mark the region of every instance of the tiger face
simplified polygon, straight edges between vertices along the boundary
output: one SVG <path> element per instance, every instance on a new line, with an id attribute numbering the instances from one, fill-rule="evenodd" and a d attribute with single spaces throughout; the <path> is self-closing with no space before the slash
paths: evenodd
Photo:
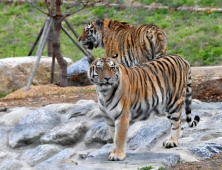
<path id="1" fill-rule="evenodd" d="M 86 25 L 78 39 L 82 45 L 86 47 L 89 50 L 93 50 L 93 48 L 102 47 L 102 35 L 101 35 L 96 27 L 97 27 L 101 26 L 99 25 L 100 23 L 95 22 L 91 22 L 87 25 Z"/>
<path id="2" fill-rule="evenodd" d="M 101 58 L 96 60 L 92 63 L 88 72 L 88 76 L 92 83 L 95 84 L 96 84 L 99 89 L 104 91 L 111 88 L 117 84 L 118 84 L 119 79 L 120 71 L 118 64 L 116 61 L 109 58 Z"/>

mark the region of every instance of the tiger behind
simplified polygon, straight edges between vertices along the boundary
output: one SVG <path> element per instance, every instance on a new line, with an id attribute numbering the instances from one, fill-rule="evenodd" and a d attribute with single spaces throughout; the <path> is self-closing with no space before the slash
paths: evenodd
<path id="1" fill-rule="evenodd" d="M 192 98 L 191 93 L 191 78 L 190 65 L 185 59 L 178 55 L 167 55 L 141 65 L 129 68 L 117 63 L 114 59 L 108 58 L 101 58 L 94 61 L 91 65 L 88 72 L 88 77 L 96 87 L 99 106 L 114 142 L 114 148 L 109 156 L 109 160 L 123 160 L 125 156 L 125 149 L 127 133 L 130 121 L 143 120 L 147 119 L 150 116 L 151 112 L 161 113 L 165 113 L 171 124 L 171 136 L 162 144 L 167 148 L 176 147 L 178 144 L 178 140 L 181 128 L 181 119 L 182 107 L 185 103 L 186 121 L 190 127 L 195 127 L 200 120 L 200 116 L 195 116 L 193 121 L 191 117 L 191 102 Z"/>
<path id="2" fill-rule="evenodd" d="M 142 25 L 137 28 L 125 22 L 121 22 L 110 19 L 106 19 L 100 20 L 99 19 L 94 22 L 90 22 L 83 30 L 79 38 L 80 43 L 84 45 L 87 49 L 91 50 L 94 48 L 100 47 L 105 48 L 107 58 L 108 57 L 112 57 L 116 54 L 119 54 L 117 58 L 115 58 L 118 62 L 128 67 L 138 64 L 146 62 L 156 57 L 166 54 L 167 50 L 167 44 L 166 35 L 164 31 L 159 27 L 155 25 L 150 24 Z"/>

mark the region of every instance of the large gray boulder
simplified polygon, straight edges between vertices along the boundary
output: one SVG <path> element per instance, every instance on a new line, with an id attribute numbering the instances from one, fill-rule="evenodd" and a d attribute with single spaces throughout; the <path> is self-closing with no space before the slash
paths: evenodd
<path id="1" fill-rule="evenodd" d="M 107 126 L 104 119 L 102 117 L 98 122 L 91 127 L 87 133 L 85 139 L 84 137 L 84 142 L 86 146 L 91 147 L 98 147 L 103 145 L 107 143 L 111 143 L 113 141 L 110 134 Z"/>
<path id="2" fill-rule="evenodd" d="M 170 133 L 170 129 L 171 125 L 170 126 L 170 121 L 165 119 L 162 119 L 151 122 L 147 122 L 147 124 L 146 126 L 142 126 L 142 128 L 138 130 L 138 131 L 132 139 L 130 139 L 128 143 L 129 147 L 133 150 L 137 150 L 138 149 L 142 151 L 146 150 L 149 148 L 153 147 L 161 137 Z"/>
<path id="3" fill-rule="evenodd" d="M 0 147 L 1 149 L 6 148 L 7 144 L 7 134 L 3 131 L 1 127 L 0 128 Z"/>
<path id="4" fill-rule="evenodd" d="M 21 168 L 23 166 L 21 162 L 19 160 L 13 159 L 11 160 L 7 160 L 0 165 L 0 169 L 3 170 L 13 170 Z"/>
<path id="5" fill-rule="evenodd" d="M 37 59 L 37 57 L 31 56 L 29 57 L 17 57 L 0 59 L 0 81 L 1 79 L 0 93 L 9 93 L 16 90 L 21 88 L 27 85 L 27 83 L 33 69 L 35 63 Z M 32 84 L 36 85 L 41 84 L 47 84 L 50 82 L 51 72 L 51 68 L 52 58 L 50 57 L 42 57 L 40 61 L 36 72 L 33 80 Z M 60 68 L 57 62 L 57 60 L 55 66 L 54 79 L 56 83 L 59 80 Z M 67 61 L 68 65 L 72 64 L 72 60 L 68 58 L 63 58 Z"/>
<path id="6" fill-rule="evenodd" d="M 34 111 L 33 110 L 35 109 L 22 107 L 17 109 L 13 111 L 12 111 L 7 114 L 4 114 L 4 115 L 0 117 L 0 125 L 7 126 L 13 126 L 15 125 L 20 121 L 26 116 L 30 113 Z"/>
<path id="7" fill-rule="evenodd" d="M 89 63 L 86 56 L 84 57 L 72 64 L 67 68 L 67 72 L 68 86 L 83 86 L 92 84 L 88 78 L 87 73 L 87 72 L 89 68 Z"/>
<path id="8" fill-rule="evenodd" d="M 42 136 L 40 140 L 42 144 L 49 143 L 60 144 L 64 145 L 68 145 L 76 143 L 84 132 L 86 131 L 86 122 L 82 121 L 78 122 L 80 121 L 72 119 L 68 121 L 63 123 L 62 124 L 57 126 L 43 136 Z"/>
<path id="9" fill-rule="evenodd" d="M 43 109 L 39 109 L 35 111 L 34 111 L 29 114 L 12 129 L 9 134 L 9 145 L 13 148 L 20 147 L 18 146 L 26 145 L 34 143 L 40 143 L 39 138 L 46 133 L 55 126 L 59 124 L 60 122 L 60 116 L 57 114 L 53 112 Z"/>
<path id="10" fill-rule="evenodd" d="M 56 146 L 47 144 L 45 145 L 40 145 L 33 149 L 28 150 L 24 153 L 23 154 L 21 157 L 21 159 L 26 161 L 29 165 L 34 166 L 46 160 L 54 155 L 60 151 L 60 148 Z"/>
<path id="11" fill-rule="evenodd" d="M 48 159 L 44 161 L 38 165 L 36 166 L 38 170 L 39 167 L 39 169 L 46 168 L 51 164 L 59 163 L 63 160 L 64 160 L 68 159 L 74 155 L 75 155 L 76 152 L 77 151 L 72 148 L 67 148 L 54 155 Z"/>
<path id="12" fill-rule="evenodd" d="M 198 145 L 187 149 L 190 151 L 190 152 L 201 159 L 205 159 L 209 158 L 215 154 L 222 152 L 222 144 L 208 143 L 204 144 Z"/>

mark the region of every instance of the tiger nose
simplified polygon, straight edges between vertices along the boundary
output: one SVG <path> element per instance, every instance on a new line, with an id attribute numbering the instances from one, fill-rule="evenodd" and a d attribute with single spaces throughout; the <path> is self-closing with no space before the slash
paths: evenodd
<path id="1" fill-rule="evenodd" d="M 108 82 L 110 79 L 110 77 L 106 78 L 108 77 L 104 77 L 104 79 Z"/>

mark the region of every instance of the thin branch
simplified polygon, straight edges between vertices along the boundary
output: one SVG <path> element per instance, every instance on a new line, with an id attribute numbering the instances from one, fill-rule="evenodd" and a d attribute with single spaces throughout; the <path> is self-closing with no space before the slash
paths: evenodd
<path id="1" fill-rule="evenodd" d="M 45 12 L 40 8 L 35 5 L 31 2 L 30 2 L 27 0 L 25 1 L 27 2 L 39 10 L 39 11 L 48 16 L 48 13 Z"/>
<path id="2" fill-rule="evenodd" d="M 62 16 L 58 22 L 62 22 L 65 18 L 78 12 L 85 8 L 87 6 L 83 6 L 83 7 L 73 12 L 65 14 L 66 15 Z"/>
<path id="3" fill-rule="evenodd" d="M 83 1 L 79 0 L 74 3 L 70 5 L 67 5 L 66 8 L 63 13 L 64 13 L 68 10 L 73 7 L 81 4 L 82 2 Z"/>
<path id="4" fill-rule="evenodd" d="M 48 4 L 48 2 L 49 1 L 45 0 L 45 3 L 48 10 L 48 12 L 50 15 L 51 18 L 51 14 Z"/>
<path id="5" fill-rule="evenodd" d="M 95 2 L 91 3 L 90 2 L 90 1 L 83 2 L 82 0 L 80 0 L 76 1 L 76 2 L 72 4 L 67 6 L 63 13 L 63 17 L 58 21 L 61 22 L 65 19 L 65 18 L 78 12 L 89 6 L 94 6 L 95 4 L 103 2 L 103 0 L 99 0 Z M 71 8 L 73 8 L 75 6 L 80 5 L 80 4 L 84 5 L 79 9 L 72 12 L 68 13 L 65 14 L 65 12 Z"/>

